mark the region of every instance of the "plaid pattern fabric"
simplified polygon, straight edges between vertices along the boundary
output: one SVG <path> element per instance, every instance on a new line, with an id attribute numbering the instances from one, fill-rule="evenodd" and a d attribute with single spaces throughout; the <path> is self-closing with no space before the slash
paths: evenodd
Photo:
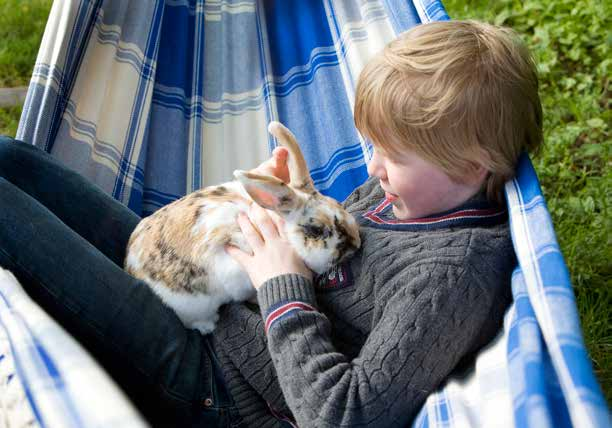
<path id="1" fill-rule="evenodd" d="M 294 0 L 187 0 L 127 1 L 69 0 L 54 3 L 32 78 L 17 137 L 43 148 L 143 216 L 197 188 L 230 179 L 233 169 L 248 169 L 266 158 L 275 144 L 265 131 L 269 120 L 280 120 L 297 134 L 318 190 L 341 201 L 364 180 L 371 148 L 354 130 L 351 113 L 357 75 L 367 60 L 399 33 L 419 23 L 449 18 L 439 0 L 364 0 L 360 1 L 324 0 L 298 3 Z M 593 374 L 583 342 L 568 276 L 533 168 L 525 157 L 514 180 L 506 186 L 514 245 L 520 263 L 513 277 L 514 300 L 498 338 L 480 353 L 471 371 L 454 377 L 429 397 L 413 425 L 420 427 L 489 426 L 610 426 L 610 413 Z M 14 303 L 8 311 L 21 323 L 2 323 L 12 346 L 20 380 L 38 420 L 54 417 L 43 402 L 62 408 L 66 426 L 76 421 L 88 426 L 84 416 L 96 400 L 70 400 L 68 378 L 86 387 L 92 382 L 85 376 L 101 376 L 93 368 L 81 369 L 81 363 L 68 369 L 67 361 L 86 359 L 76 345 L 64 346 L 69 340 L 57 333 L 52 340 L 31 327 L 39 315 L 36 310 L 16 310 Z M 48 382 L 57 367 L 64 367 L 62 382 Z M 114 398 L 118 409 L 126 408 L 119 398 Z M 14 296 L 21 296 L 13 283 Z M 137 420 L 130 415 L 123 423 Z"/>
<path id="2" fill-rule="evenodd" d="M 146 425 L 136 411 L 110 378 L 76 342 L 28 297 L 12 274 L 0 267 L 0 353 L 0 382 L 2 421 L 8 427 L 33 426 L 62 428 L 77 427 L 141 427 Z"/>
<path id="3" fill-rule="evenodd" d="M 593 373 L 590 360 L 583 342 L 578 314 L 568 272 L 557 242 L 552 223 L 534 169 L 525 155 L 518 166 L 517 178 L 506 185 L 506 193 L 510 211 L 512 237 L 519 264 L 513 276 L 513 292 L 516 311 L 514 327 L 510 329 L 507 349 L 515 418 L 520 426 L 560 426 L 601 427 L 610 426 L 611 420 L 609 410 Z"/>
<path id="4" fill-rule="evenodd" d="M 268 157 L 276 143 L 265 130 L 270 120 L 280 120 L 298 136 L 316 186 L 320 191 L 341 201 L 367 178 L 366 165 L 371 150 L 353 127 L 352 111 L 356 79 L 365 62 L 398 34 L 420 22 L 447 17 L 439 1 L 367 0 L 360 1 L 322 0 L 305 2 L 298 0 L 185 0 L 125 1 L 67 0 L 53 4 L 16 137 L 44 149 L 91 180 L 139 214 L 146 215 L 193 190 L 232 179 L 233 169 L 250 169 Z"/>

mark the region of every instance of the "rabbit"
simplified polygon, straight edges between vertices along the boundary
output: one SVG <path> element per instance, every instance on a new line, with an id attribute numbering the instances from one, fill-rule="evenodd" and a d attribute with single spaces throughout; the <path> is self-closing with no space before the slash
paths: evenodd
<path id="1" fill-rule="evenodd" d="M 312 271 L 321 274 L 350 257 L 360 246 L 359 227 L 354 218 L 336 201 L 319 193 L 315 188 L 294 135 L 279 122 L 270 122 L 268 130 L 288 151 L 289 184 L 273 176 L 260 175 L 257 170 L 233 172 L 236 180 L 195 191 L 171 203 L 140 221 L 132 233 L 128 242 L 124 266 L 128 273 L 148 284 L 167 306 L 173 309 L 185 326 L 207 334 L 213 331 L 218 320 L 218 310 L 221 305 L 234 301 L 254 300 L 256 292 L 243 268 L 225 252 L 224 245 L 229 244 L 248 252 L 252 252 L 236 222 L 239 212 L 247 212 L 251 203 L 256 203 L 279 214 L 284 220 L 285 234 L 291 245 Z"/>

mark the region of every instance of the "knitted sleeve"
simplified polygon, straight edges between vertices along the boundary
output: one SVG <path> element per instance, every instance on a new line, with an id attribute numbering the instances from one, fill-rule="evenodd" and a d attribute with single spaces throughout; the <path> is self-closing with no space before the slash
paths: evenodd
<path id="1" fill-rule="evenodd" d="M 300 275 L 283 275 L 267 281 L 257 292 L 268 339 L 268 346 L 285 397 L 299 427 L 318 427 L 405 426 L 411 421 L 429 393 L 443 381 L 457 364 L 472 348 L 483 325 L 488 321 L 496 292 L 494 287 L 488 287 L 471 274 L 469 269 L 460 265 L 423 262 L 409 268 L 399 276 L 402 281 L 384 286 L 382 293 L 387 295 L 378 297 L 383 306 L 370 334 L 359 355 L 351 360 L 335 349 L 330 335 L 331 325 L 327 317 L 318 311 L 312 284 Z"/>

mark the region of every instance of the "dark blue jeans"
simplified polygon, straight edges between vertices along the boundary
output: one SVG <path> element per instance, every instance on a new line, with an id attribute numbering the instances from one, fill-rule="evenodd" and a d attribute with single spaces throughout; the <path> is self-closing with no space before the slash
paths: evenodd
<path id="1" fill-rule="evenodd" d="M 145 284 L 128 275 L 122 268 L 126 245 L 130 235 L 140 218 L 80 175 L 66 168 L 45 152 L 30 145 L 0 136 L 0 265 L 14 273 L 30 296 L 80 342 L 99 362 L 124 390 L 136 406 L 153 426 L 233 426 L 238 423 L 237 413 L 226 387 L 209 337 L 185 328 L 172 310 L 164 306 Z"/>

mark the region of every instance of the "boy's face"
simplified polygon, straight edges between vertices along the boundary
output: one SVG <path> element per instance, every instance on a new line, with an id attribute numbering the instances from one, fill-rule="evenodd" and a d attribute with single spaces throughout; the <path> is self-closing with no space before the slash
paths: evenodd
<path id="1" fill-rule="evenodd" d="M 476 177 L 472 177 L 464 183 L 459 183 L 451 179 L 443 170 L 419 156 L 413 151 L 405 150 L 400 157 L 391 156 L 375 146 L 373 156 L 368 165 L 368 174 L 379 178 L 381 186 L 385 192 L 386 199 L 392 201 L 395 218 L 404 220 L 420 218 L 452 209 L 462 204 L 478 192 L 485 178 L 485 173 L 480 174 Z"/>

